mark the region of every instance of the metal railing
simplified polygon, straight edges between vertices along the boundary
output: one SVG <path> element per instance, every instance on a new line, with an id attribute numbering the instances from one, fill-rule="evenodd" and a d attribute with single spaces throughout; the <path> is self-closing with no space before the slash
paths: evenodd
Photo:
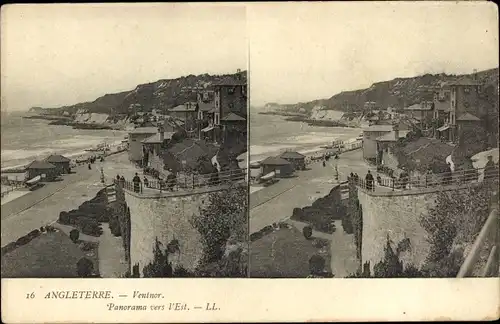
<path id="1" fill-rule="evenodd" d="M 483 169 L 470 169 L 451 172 L 447 172 L 436 174 L 427 174 L 419 176 L 403 176 L 398 178 L 378 177 L 377 175 L 373 175 L 374 179 L 372 182 L 362 178 L 354 178 L 348 177 L 348 181 L 354 181 L 355 184 L 363 189 L 374 191 L 378 188 L 384 187 L 394 190 L 416 190 L 454 185 L 462 185 L 470 183 L 477 183 L 483 181 L 497 181 L 499 178 L 499 171 L 496 167 L 494 170 L 488 169 L 487 170 Z"/>
<path id="2" fill-rule="evenodd" d="M 499 274 L 499 257 L 500 253 L 498 245 L 499 241 L 498 214 L 498 210 L 496 206 L 490 213 L 488 218 L 474 242 L 472 247 L 460 269 L 457 278 L 472 277 L 497 277 Z M 487 256 L 486 263 L 481 267 L 479 263 L 481 256 L 485 252 L 487 252 Z M 479 264 L 479 273 L 474 273 Z"/>
<path id="3" fill-rule="evenodd" d="M 236 170 L 231 170 L 208 174 L 194 174 L 187 176 L 179 176 L 175 178 L 160 180 L 152 180 L 136 182 L 125 180 L 120 180 L 115 179 L 114 183 L 119 185 L 126 190 L 142 193 L 147 189 L 150 189 L 162 191 L 186 191 L 195 189 L 212 187 L 246 180 L 247 173 L 245 169 L 234 169 Z"/>

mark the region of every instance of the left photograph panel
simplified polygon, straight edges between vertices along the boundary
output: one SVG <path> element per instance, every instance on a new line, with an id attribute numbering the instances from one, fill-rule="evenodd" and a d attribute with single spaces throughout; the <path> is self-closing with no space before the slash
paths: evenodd
<path id="1" fill-rule="evenodd" d="M 245 7 L 237 5 L 152 4 L 60 5 L 13 5 L 1 7 L 1 278 L 56 278 L 247 277 L 248 264 L 247 97 L 248 48 Z"/>

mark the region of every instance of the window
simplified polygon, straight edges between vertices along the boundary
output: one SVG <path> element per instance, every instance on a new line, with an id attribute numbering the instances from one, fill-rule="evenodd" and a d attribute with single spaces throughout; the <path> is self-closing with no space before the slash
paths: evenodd
<path id="1" fill-rule="evenodd" d="M 465 94 L 469 94 L 470 92 L 470 88 L 466 87 L 464 89 Z"/>
<path id="2" fill-rule="evenodd" d="M 235 87 L 229 87 L 228 90 L 229 95 L 230 94 L 234 94 L 235 90 Z"/>

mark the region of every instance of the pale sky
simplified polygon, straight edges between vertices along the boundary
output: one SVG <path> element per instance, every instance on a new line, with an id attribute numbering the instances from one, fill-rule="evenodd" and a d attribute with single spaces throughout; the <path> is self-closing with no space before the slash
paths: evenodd
<path id="1" fill-rule="evenodd" d="M 247 12 L 250 43 L 250 92 L 252 105 L 260 105 L 267 102 L 292 103 L 327 98 L 343 90 L 354 90 L 368 87 L 374 82 L 390 80 L 396 77 L 414 76 L 429 73 L 472 73 L 474 69 L 481 70 L 498 67 L 498 8 L 492 3 L 458 3 L 454 2 L 436 3 L 423 2 L 381 3 L 353 2 L 336 3 L 253 4 Z"/>
<path id="2" fill-rule="evenodd" d="M 190 74 L 212 73 L 230 73 L 247 68 L 247 54 L 250 53 L 250 96 L 252 106 L 269 102 L 292 103 L 330 97 L 340 91 L 364 88 L 375 82 L 428 73 L 469 73 L 498 66 L 498 8 L 492 3 L 421 2 L 381 3 L 355 2 L 316 3 L 259 3 L 239 4 L 218 4 L 209 6 L 200 4 L 66 5 L 14 5 L 2 7 L 1 37 L 2 110 L 28 109 L 33 106 L 51 107 L 93 100 L 104 94 L 133 89 L 136 85 L 164 78 L 174 78 Z"/>
<path id="3" fill-rule="evenodd" d="M 135 89 L 138 84 L 156 81 L 163 78 L 174 78 L 191 74 L 209 74 L 235 73 L 237 69 L 247 70 L 246 8 L 238 5 L 168 4 L 102 5 L 14 5 L 2 7 L 1 43 L 2 109 L 14 110 L 27 109 L 33 106 L 52 107 L 94 100 L 103 94 Z"/>

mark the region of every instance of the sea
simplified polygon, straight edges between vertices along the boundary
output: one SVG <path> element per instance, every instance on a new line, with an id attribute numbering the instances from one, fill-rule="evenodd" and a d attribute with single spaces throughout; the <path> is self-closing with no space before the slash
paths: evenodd
<path id="1" fill-rule="evenodd" d="M 52 154 L 61 154 L 70 158 L 74 158 L 86 154 L 85 149 L 93 148 L 102 143 L 106 143 L 110 145 L 118 145 L 124 138 L 127 132 L 112 130 L 80 130 L 74 129 L 70 126 L 56 125 L 48 125 L 50 121 L 37 119 L 27 119 L 22 117 L 28 114 L 21 112 L 2 112 L 1 119 L 1 170 L 17 167 L 21 167 L 31 162 L 36 159 L 42 159 Z"/>
<path id="2" fill-rule="evenodd" d="M 20 112 L 2 112 L 1 123 L 1 170 L 27 165 L 35 159 L 42 159 L 52 154 L 60 154 L 75 158 L 84 154 L 86 149 L 92 148 L 104 142 L 110 145 L 118 145 L 128 132 L 115 130 L 78 130 L 69 126 L 57 125 L 48 125 L 50 121 L 46 120 L 22 118 L 27 114 Z M 262 160 L 269 156 L 275 156 L 287 150 L 293 150 L 306 154 L 321 150 L 321 146 L 331 145 L 334 140 L 347 140 L 357 137 L 362 130 L 357 128 L 310 126 L 304 122 L 287 121 L 285 116 L 267 115 L 259 114 L 257 109 L 250 113 L 250 162 Z"/>
<path id="3" fill-rule="evenodd" d="M 330 145 L 336 140 L 348 141 L 359 136 L 362 131 L 360 128 L 334 127 L 311 126 L 303 122 L 287 121 L 285 116 L 269 115 L 259 114 L 255 108 L 250 114 L 250 162 L 260 161 L 270 156 L 274 156 L 288 150 L 292 150 L 297 151 L 303 154 L 308 154 L 322 150 L 320 146 Z"/>

